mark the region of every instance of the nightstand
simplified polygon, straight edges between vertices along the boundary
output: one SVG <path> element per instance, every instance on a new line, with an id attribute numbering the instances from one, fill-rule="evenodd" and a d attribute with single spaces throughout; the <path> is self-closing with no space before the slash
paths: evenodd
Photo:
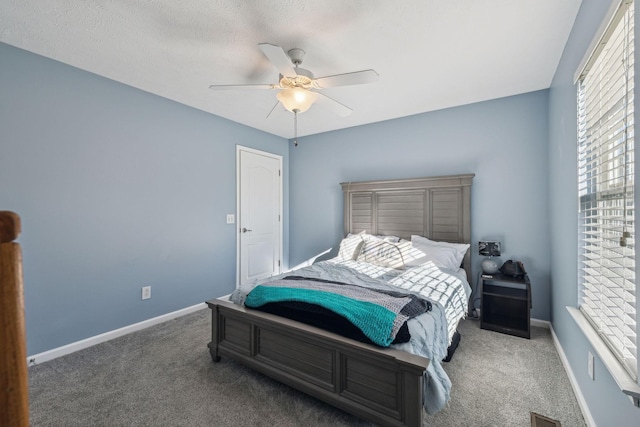
<path id="1" fill-rule="evenodd" d="M 478 284 L 481 294 L 481 328 L 530 339 L 530 310 L 532 306 L 530 281 L 527 275 L 516 278 L 498 273 L 493 275 L 480 274 Z"/>

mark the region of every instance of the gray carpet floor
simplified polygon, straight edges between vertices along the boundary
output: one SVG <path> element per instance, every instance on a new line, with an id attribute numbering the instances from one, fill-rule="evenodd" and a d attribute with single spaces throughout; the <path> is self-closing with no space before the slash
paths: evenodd
<path id="1" fill-rule="evenodd" d="M 226 359 L 216 364 L 212 362 L 206 345 L 210 338 L 210 316 L 208 308 L 195 313 L 29 368 L 30 412 L 32 426 L 346 426 L 368 426 L 372 425 Z M 462 341 L 452 361 L 444 365 L 453 382 L 452 397 L 448 407 L 436 415 L 426 417 L 425 424 L 432 426 L 530 426 L 530 411 L 561 421 L 563 427 L 585 426 L 579 407 L 552 341 L 549 329 L 533 328 L 531 340 L 480 330 L 478 321 L 466 320 L 460 326 Z"/>

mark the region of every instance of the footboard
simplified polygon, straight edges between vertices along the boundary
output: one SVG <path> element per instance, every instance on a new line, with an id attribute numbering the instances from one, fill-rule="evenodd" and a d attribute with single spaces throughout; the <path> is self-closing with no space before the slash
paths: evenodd
<path id="1" fill-rule="evenodd" d="M 423 374 L 429 363 L 428 359 L 393 349 L 381 348 L 355 341 L 330 332 L 281 317 L 245 308 L 223 300 L 212 300 L 207 302 L 212 311 L 212 339 L 209 346 L 213 360 L 217 362 L 223 356 L 240 362 L 257 371 L 355 415 L 383 425 L 396 426 L 422 426 Z"/>

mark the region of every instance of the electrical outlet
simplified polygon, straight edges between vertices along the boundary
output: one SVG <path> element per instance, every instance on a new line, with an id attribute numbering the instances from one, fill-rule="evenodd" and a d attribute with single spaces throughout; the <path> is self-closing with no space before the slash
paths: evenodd
<path id="1" fill-rule="evenodd" d="M 142 287 L 142 300 L 149 299 L 151 298 L 151 286 L 144 286 L 146 287 Z"/>
<path id="2" fill-rule="evenodd" d="M 588 374 L 591 379 L 594 380 L 594 357 L 592 353 L 590 352 L 588 352 Z"/>
<path id="3" fill-rule="evenodd" d="M 227 214 L 226 217 L 226 223 L 229 224 L 234 224 L 235 222 L 235 215 L 233 214 Z"/>

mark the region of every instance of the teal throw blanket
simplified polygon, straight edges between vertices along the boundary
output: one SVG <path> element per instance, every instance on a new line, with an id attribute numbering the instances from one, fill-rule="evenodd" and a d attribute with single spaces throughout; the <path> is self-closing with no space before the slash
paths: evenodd
<path id="1" fill-rule="evenodd" d="M 394 341 L 394 324 L 397 314 L 381 305 L 365 301 L 361 301 L 334 293 L 320 290 L 257 285 L 248 295 L 244 304 L 248 307 L 259 307 L 266 304 L 285 301 L 296 301 L 319 305 L 344 317 L 357 327 L 373 342 L 386 348 Z"/>

